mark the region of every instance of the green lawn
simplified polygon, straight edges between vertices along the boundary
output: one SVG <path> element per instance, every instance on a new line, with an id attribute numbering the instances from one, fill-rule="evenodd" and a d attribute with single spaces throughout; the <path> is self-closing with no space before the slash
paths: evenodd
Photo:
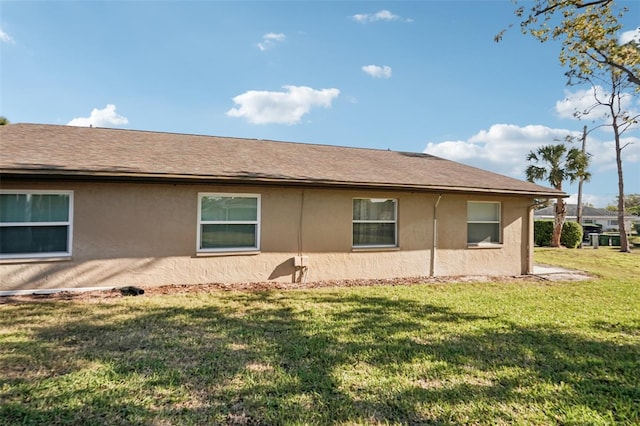
<path id="1" fill-rule="evenodd" d="M 640 424 L 640 253 L 624 254 L 603 247 L 599 250 L 536 250 L 536 261 L 579 268 L 598 275 L 594 280 L 579 282 L 526 281 L 321 289 L 299 291 L 186 293 L 160 296 L 5 303 L 0 306 L 0 424 L 266 424 L 270 425 L 335 424 Z"/>

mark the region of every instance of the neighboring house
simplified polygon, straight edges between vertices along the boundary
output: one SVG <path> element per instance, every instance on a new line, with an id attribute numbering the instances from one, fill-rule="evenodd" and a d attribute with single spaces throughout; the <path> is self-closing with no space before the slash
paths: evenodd
<path id="1" fill-rule="evenodd" d="M 251 282 L 405 277 L 437 275 L 518 275 L 532 272 L 532 228 L 534 199 L 567 196 L 562 192 L 424 154 L 247 139 L 109 129 L 30 124 L 0 125 L 0 291 L 5 293 L 24 290 L 149 285 Z"/>
<path id="2" fill-rule="evenodd" d="M 610 211 L 605 209 L 583 206 L 582 211 L 582 225 L 586 228 L 591 229 L 598 226 L 602 232 L 619 232 L 618 215 L 617 211 Z M 555 206 L 553 205 L 534 211 L 534 218 L 537 220 L 553 220 L 555 216 Z M 571 221 L 577 221 L 577 205 L 573 204 L 567 204 L 566 220 Z M 625 229 L 629 232 L 633 232 L 633 223 L 640 221 L 640 217 L 631 215 L 625 216 Z"/>

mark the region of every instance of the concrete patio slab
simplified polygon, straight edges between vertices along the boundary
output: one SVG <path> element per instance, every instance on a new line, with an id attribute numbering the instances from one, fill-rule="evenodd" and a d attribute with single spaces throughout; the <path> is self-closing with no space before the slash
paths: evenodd
<path id="1" fill-rule="evenodd" d="M 554 281 L 581 281 L 593 278 L 586 273 L 586 272 L 578 270 L 574 270 L 550 265 L 536 264 L 533 269 L 533 275 L 545 280 Z"/>

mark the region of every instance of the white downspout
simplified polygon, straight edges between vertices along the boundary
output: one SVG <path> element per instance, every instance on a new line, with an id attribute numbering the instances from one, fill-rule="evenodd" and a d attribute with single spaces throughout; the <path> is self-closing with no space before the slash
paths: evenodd
<path id="1" fill-rule="evenodd" d="M 431 258 L 430 267 L 430 276 L 434 277 L 436 273 L 436 268 L 437 246 L 437 209 L 442 196 L 440 193 L 437 200 L 434 205 L 433 212 L 433 241 Z"/>
<path id="2" fill-rule="evenodd" d="M 534 219 L 533 210 L 539 207 L 548 203 L 549 199 L 546 198 L 544 202 L 538 202 L 528 206 L 527 212 L 528 230 L 527 241 L 528 239 L 527 256 L 526 260 L 527 262 L 527 270 L 526 274 L 529 275 L 533 274 L 533 252 L 535 243 L 534 242 Z"/>

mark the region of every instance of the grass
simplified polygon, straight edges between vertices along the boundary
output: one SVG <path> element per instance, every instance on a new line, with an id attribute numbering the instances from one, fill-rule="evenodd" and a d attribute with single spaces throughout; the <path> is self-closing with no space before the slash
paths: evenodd
<path id="1" fill-rule="evenodd" d="M 0 424 L 258 424 L 281 425 L 326 424 L 346 425 L 363 424 L 640 424 L 640 286 L 640 253 L 624 254 L 602 248 L 598 250 L 536 250 L 536 261 L 579 268 L 598 275 L 592 282 L 549 282 L 533 281 L 323 289 L 300 291 L 190 293 L 92 300 L 64 300 L 0 304 Z"/>

